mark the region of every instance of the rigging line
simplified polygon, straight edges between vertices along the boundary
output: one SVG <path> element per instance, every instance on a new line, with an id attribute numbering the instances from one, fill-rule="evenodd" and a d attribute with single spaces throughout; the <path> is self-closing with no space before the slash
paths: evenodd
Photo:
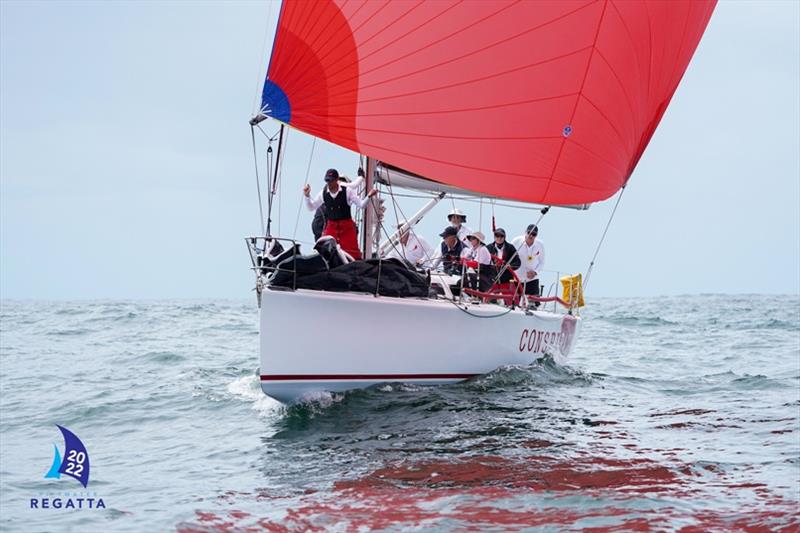
<path id="1" fill-rule="evenodd" d="M 462 307 L 459 303 L 448 298 L 444 298 L 443 300 L 453 305 L 458 309 L 466 314 L 476 318 L 486 318 L 488 319 L 501 317 L 511 312 L 513 308 L 509 307 L 502 312 L 492 315 L 480 315 L 469 311 L 466 305 Z M 398 248 L 392 243 L 391 238 L 384 225 L 382 220 L 378 220 L 379 227 L 386 236 L 396 253 Z M 402 216 L 404 216 L 401 208 L 398 207 Z M 431 257 L 425 252 L 430 262 Z M 374 202 L 374 195 L 370 200 Z M 408 263 L 404 258 L 403 262 Z M 390 191 L 390 197 L 392 194 L 390 189 Z M 409 229 L 409 232 L 414 230 Z M 429 271 L 432 269 L 426 269 Z"/>
<path id="2" fill-rule="evenodd" d="M 252 107 L 252 114 L 255 115 L 257 109 L 261 109 L 258 103 L 260 93 L 259 88 L 261 85 L 262 76 L 261 75 L 263 62 L 259 60 L 259 66 L 257 72 L 256 87 Z M 260 57 L 263 58 L 265 54 L 267 41 L 271 29 L 272 6 L 273 2 L 269 1 L 268 6 L 267 23 L 264 29 L 264 33 L 261 51 L 262 52 Z"/>
<path id="3" fill-rule="evenodd" d="M 284 136 L 283 134 L 285 126 L 281 124 L 278 135 L 278 146 L 277 153 L 274 157 L 275 162 L 274 167 L 274 178 L 270 185 L 269 198 L 269 208 L 267 226 L 267 232 L 271 234 L 272 220 L 272 211 L 275 197 L 281 175 L 280 169 L 282 153 L 284 149 Z M 268 151 L 270 169 L 272 167 L 272 141 L 270 141 Z M 281 196 L 278 196 L 278 222 L 280 225 L 280 216 Z M 280 235 L 280 226 L 278 232 Z M 288 132 L 287 137 L 288 140 Z"/>
<path id="4" fill-rule="evenodd" d="M 618 207 L 626 187 L 624 184 L 621 189 L 616 202 L 597 246 L 591 261 L 587 269 L 586 275 L 584 279 L 583 286 L 584 294 L 597 257 Z"/>
<path id="5" fill-rule="evenodd" d="M 279 160 L 276 164 L 276 175 L 280 184 L 282 182 L 283 170 L 282 172 L 283 166 L 280 159 L 285 159 L 285 154 L 288 149 L 288 143 L 292 129 L 288 125 L 285 129 L 285 135 L 281 134 L 281 138 L 283 141 L 283 148 L 279 150 L 278 156 L 279 156 Z M 281 229 L 281 210 L 283 194 L 278 194 L 278 232 L 280 235 Z M 284 126 L 282 123 L 281 129 L 283 130 Z"/>
<path id="6" fill-rule="evenodd" d="M 264 217 L 263 213 L 263 209 L 260 186 L 260 180 L 258 170 L 257 153 L 255 139 L 255 135 L 253 127 L 251 125 L 251 135 L 253 151 L 254 161 L 255 174 L 256 180 L 258 201 L 259 207 L 259 215 L 261 231 L 261 235 L 265 233 Z"/>
<path id="7" fill-rule="evenodd" d="M 313 160 L 314 153 L 316 145 L 317 137 L 313 137 L 313 140 L 311 152 L 308 163 L 304 184 L 304 188 L 308 183 L 310 172 L 311 165 Z M 294 229 L 293 234 L 293 240 L 296 236 L 296 233 L 298 228 L 301 209 L 304 202 L 303 198 L 301 198 L 300 203 L 298 207 Z"/>
<path id="8" fill-rule="evenodd" d="M 517 257 L 519 256 L 519 249 L 518 248 L 508 261 L 504 261 L 504 265 L 498 272 L 492 283 L 492 285 L 496 284 L 500 279 L 503 273 L 505 273 L 510 267 L 511 262 Z M 538 228 L 539 225 L 544 216 L 549 212 L 550 206 L 546 206 L 540 210 L 540 215 L 534 225 Z M 526 235 L 527 238 L 527 232 Z"/>
<path id="9" fill-rule="evenodd" d="M 479 204 L 479 222 L 478 231 L 482 231 L 482 226 L 483 206 L 483 199 L 481 196 Z"/>
<path id="10" fill-rule="evenodd" d="M 463 308 L 459 303 L 447 299 L 445 300 L 457 307 L 461 311 L 471 316 L 478 318 L 495 318 L 503 316 L 512 311 L 513 307 L 509 306 L 506 311 L 493 315 L 480 315 L 470 312 L 465 305 Z M 387 188 L 392 199 L 393 205 L 396 205 L 395 209 L 400 211 L 401 216 L 406 219 L 402 209 L 394 198 L 393 187 L 389 184 Z M 382 220 L 379 220 L 380 229 L 383 231 L 395 252 L 398 252 L 397 248 L 391 239 L 391 237 L 386 230 Z M 433 268 L 433 257 L 423 248 L 425 254 L 428 262 Z M 543 208 L 543 212 L 540 216 L 536 223 L 537 226 L 550 207 Z M 492 284 L 496 283 L 502 273 L 501 272 Z M 408 228 L 409 233 L 413 232 L 413 228 Z M 387 169 L 387 184 L 389 183 Z M 402 255 L 403 259 L 406 256 Z"/>
<path id="11" fill-rule="evenodd" d="M 400 216 L 398 214 L 398 205 L 394 198 L 393 193 L 393 187 L 391 181 L 389 177 L 389 172 L 386 168 L 386 177 L 387 187 L 392 198 L 392 203 L 395 214 L 395 218 L 396 224 L 399 230 L 401 224 L 400 220 Z M 402 243 L 398 237 L 398 241 L 401 245 L 403 252 L 403 258 L 406 252 L 405 247 Z M 405 221 L 405 215 L 400 208 L 400 214 Z M 410 233 L 410 228 L 408 228 L 408 229 Z"/>
<path id="12" fill-rule="evenodd" d="M 408 224 L 408 219 L 396 200 L 393 192 L 393 188 L 388 180 L 389 172 L 387 168 L 387 186 L 395 210 L 396 218 L 398 209 L 403 218 Z M 423 246 L 422 248 L 428 263 L 433 269 L 433 258 Z M 387 234 L 387 238 L 395 251 L 397 253 L 397 248 L 392 241 L 391 236 Z M 415 233 L 413 227 L 408 227 L 407 230 L 410 236 L 413 231 L 415 234 L 415 238 L 417 238 Z M 405 260 L 405 246 L 403 245 L 401 257 Z M 399 235 L 398 238 L 398 243 L 399 242 Z"/>
<path id="13" fill-rule="evenodd" d="M 357 227 L 361 227 L 362 217 L 362 213 L 366 210 L 362 209 L 357 209 L 354 218 Z M 364 158 L 363 154 L 358 154 L 358 170 L 362 171 L 365 167 Z M 357 170 L 357 175 L 356 179 L 364 178 L 363 182 L 366 182 L 366 174 L 364 171 L 364 176 L 360 176 Z M 360 185 L 356 190 L 358 193 L 361 189 Z"/>
<path id="14" fill-rule="evenodd" d="M 272 212 L 274 196 L 274 184 L 273 179 L 278 175 L 273 176 L 272 169 L 273 150 L 271 141 L 268 144 L 266 159 L 267 171 L 267 187 L 268 191 L 267 198 L 267 213 L 266 234 L 268 237 L 271 233 Z"/>
<path id="15" fill-rule="evenodd" d="M 280 133 L 280 129 L 275 135 L 271 136 L 270 136 L 262 129 L 260 124 L 256 124 L 255 127 L 257 127 L 260 131 L 265 137 L 268 141 L 273 141 L 277 138 Z"/>
<path id="16" fill-rule="evenodd" d="M 531 208 L 531 205 L 518 205 L 507 203 L 498 203 L 493 198 L 493 209 L 496 206 L 514 209 L 527 210 Z M 395 196 L 403 198 L 430 199 L 432 195 L 407 193 L 394 193 Z M 476 203 L 480 200 L 471 197 L 448 194 L 449 198 L 465 202 Z M 544 207 L 542 204 L 539 208 Z"/>

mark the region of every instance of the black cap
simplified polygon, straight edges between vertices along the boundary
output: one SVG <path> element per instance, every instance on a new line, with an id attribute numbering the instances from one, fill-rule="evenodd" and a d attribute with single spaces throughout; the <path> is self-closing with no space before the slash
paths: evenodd
<path id="1" fill-rule="evenodd" d="M 538 228 L 535 224 L 531 224 L 527 227 L 526 234 L 530 234 L 536 236 L 538 235 Z"/>
<path id="2" fill-rule="evenodd" d="M 504 229 L 502 228 L 498 228 L 494 230 L 494 235 L 497 236 L 501 236 L 504 238 L 506 237 L 506 233 Z"/>
<path id="3" fill-rule="evenodd" d="M 324 179 L 326 183 L 338 180 L 339 176 L 339 174 L 337 170 L 332 168 L 326 171 Z"/>
<path id="4" fill-rule="evenodd" d="M 451 226 L 447 226 L 441 234 L 440 232 L 440 237 L 444 238 L 450 236 L 457 236 L 458 234 L 458 230 Z"/>

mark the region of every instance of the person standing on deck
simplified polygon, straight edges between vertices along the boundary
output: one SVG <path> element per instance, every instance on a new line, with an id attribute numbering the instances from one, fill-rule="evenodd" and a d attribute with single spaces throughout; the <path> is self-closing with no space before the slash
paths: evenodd
<path id="1" fill-rule="evenodd" d="M 312 233 L 313 231 L 315 241 L 319 240 L 323 233 L 327 220 L 325 204 L 322 204 L 316 210 L 312 222 Z M 364 180 L 362 176 L 363 172 L 360 168 L 359 171 L 359 177 L 351 182 L 346 176 L 340 176 L 338 179 L 342 187 L 351 187 L 356 191 Z M 356 233 L 358 229 L 356 226 Z"/>
<path id="2" fill-rule="evenodd" d="M 508 283 L 513 280 L 513 276 L 509 270 L 515 270 L 519 268 L 521 263 L 516 247 L 511 243 L 506 241 L 506 234 L 505 230 L 501 228 L 497 228 L 494 232 L 494 242 L 488 245 L 487 248 L 490 254 L 496 257 L 502 262 L 497 268 L 503 270 L 499 280 L 500 283 Z M 508 268 L 503 269 L 504 263 L 509 263 Z"/>
<path id="3" fill-rule="evenodd" d="M 356 230 L 351 211 L 351 206 L 355 205 L 358 209 L 363 209 L 371 197 L 378 193 L 374 188 L 363 198 L 359 198 L 358 193 L 349 188 L 342 187 L 339 181 L 339 172 L 335 169 L 328 169 L 325 175 L 326 187 L 312 200 L 310 196 L 311 190 L 310 184 L 306 184 L 303 190 L 306 206 L 310 211 L 314 211 L 322 205 L 325 206 L 327 220 L 323 234 L 334 237 L 343 250 L 357 260 L 361 260 L 361 254 L 358 247 Z"/>
<path id="4" fill-rule="evenodd" d="M 530 224 L 527 229 L 525 234 L 514 239 L 513 243 L 516 247 L 520 258 L 521 265 L 516 271 L 521 282 L 525 285 L 525 289 L 524 294 L 532 296 L 540 297 L 539 279 L 539 275 L 544 267 L 545 255 L 543 244 L 538 238 L 538 227 L 534 224 Z M 539 302 L 534 302 L 532 307 L 539 308 Z"/>
<path id="5" fill-rule="evenodd" d="M 447 218 L 452 227 L 456 229 L 458 238 L 464 246 L 471 246 L 467 238 L 472 232 L 472 230 L 464 224 L 466 221 L 466 216 L 461 210 L 454 208 L 448 215 Z"/>

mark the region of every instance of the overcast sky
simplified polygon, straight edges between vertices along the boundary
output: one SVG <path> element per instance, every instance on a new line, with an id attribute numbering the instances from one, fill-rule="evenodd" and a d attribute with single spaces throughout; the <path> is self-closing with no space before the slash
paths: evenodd
<path id="1" fill-rule="evenodd" d="M 260 231 L 248 121 L 261 83 L 278 5 L 253 2 L 1 2 L 0 12 L 0 297 L 45 299 L 250 297 L 253 280 L 242 236 Z M 631 180 L 592 275 L 589 296 L 641 296 L 694 293 L 799 293 L 800 277 L 800 2 L 722 2 L 718 5 L 695 56 L 671 104 Z M 585 272 L 614 200 L 581 212 L 554 209 L 542 222 L 540 236 L 547 249 L 547 270 Z M 312 142 L 300 132 L 290 133 L 281 206 L 281 234 L 293 235 Z M 333 166 L 353 175 L 358 156 L 320 141 L 310 165 L 311 183 L 318 191 L 325 168 Z M 497 223 L 516 235 L 537 215 L 532 211 L 497 209 Z M 418 228 L 431 242 L 444 225 L 449 201 L 438 206 Z M 489 207 L 463 203 L 471 227 L 490 233 Z M 310 240 L 310 214 L 301 209 L 297 237 Z M 402 205 L 407 214 L 414 211 L 419 201 Z"/>

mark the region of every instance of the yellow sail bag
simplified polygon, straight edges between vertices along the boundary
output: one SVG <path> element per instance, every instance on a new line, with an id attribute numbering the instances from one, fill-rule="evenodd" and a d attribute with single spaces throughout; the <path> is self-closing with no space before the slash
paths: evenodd
<path id="1" fill-rule="evenodd" d="M 573 306 L 582 307 L 585 305 L 583 294 L 582 281 L 582 273 L 575 274 L 577 275 L 564 276 L 560 278 L 563 290 L 561 299 Z"/>

